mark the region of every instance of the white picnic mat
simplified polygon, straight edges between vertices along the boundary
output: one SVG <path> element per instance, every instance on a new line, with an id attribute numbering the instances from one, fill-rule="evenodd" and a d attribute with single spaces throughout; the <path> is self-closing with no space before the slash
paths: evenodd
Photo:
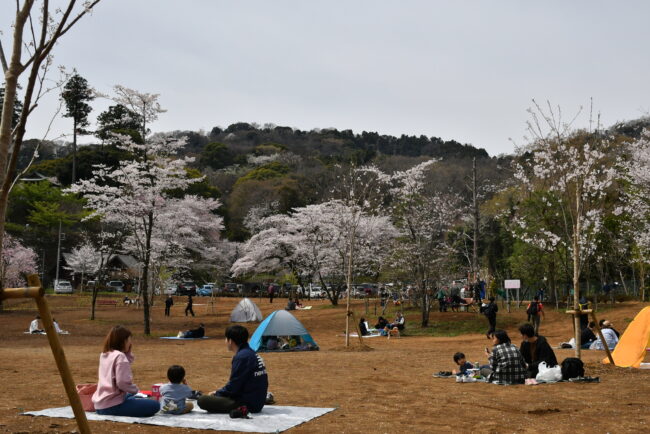
<path id="1" fill-rule="evenodd" d="M 245 432 L 276 433 L 284 431 L 335 410 L 335 408 L 325 408 L 282 406 L 270 406 L 266 405 L 260 413 L 252 414 L 250 419 L 231 419 L 228 414 L 210 414 L 200 409 L 195 408 L 191 413 L 183 415 L 171 415 L 159 413 L 151 417 L 146 418 L 100 415 L 93 412 L 85 412 L 88 420 L 98 421 L 102 420 L 127 423 L 138 423 L 173 427 Z M 75 418 L 70 406 L 22 413 L 26 415 L 54 417 L 59 418 Z"/>

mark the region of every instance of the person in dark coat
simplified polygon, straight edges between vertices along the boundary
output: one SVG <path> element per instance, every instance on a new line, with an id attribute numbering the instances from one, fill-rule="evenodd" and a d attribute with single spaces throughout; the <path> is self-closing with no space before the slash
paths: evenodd
<path id="1" fill-rule="evenodd" d="M 558 365 L 557 360 L 553 350 L 544 336 L 536 335 L 533 325 L 529 323 L 520 325 L 519 330 L 522 336 L 523 341 L 520 347 L 520 351 L 527 365 L 527 378 L 536 378 L 538 371 L 538 367 L 541 362 L 545 362 L 548 367 L 552 367 Z"/>
<path id="2" fill-rule="evenodd" d="M 358 324 L 361 335 L 361 336 L 365 336 L 370 335 L 365 324 L 365 318 L 362 317 L 359 322 L 359 324 Z"/>
<path id="3" fill-rule="evenodd" d="M 238 324 L 227 328 L 225 335 L 227 349 L 235 354 L 232 360 L 231 374 L 228 383 L 222 388 L 208 394 L 201 395 L 198 400 L 198 406 L 210 413 L 227 413 L 241 406 L 246 406 L 248 411 L 255 413 L 260 412 L 266 403 L 268 388 L 268 377 L 264 361 L 248 344 L 248 330 Z"/>
<path id="4" fill-rule="evenodd" d="M 188 296 L 187 305 L 185 309 L 185 316 L 188 316 L 188 311 L 194 317 L 195 315 L 193 311 L 193 301 L 192 296 L 190 293 Z"/>
<path id="5" fill-rule="evenodd" d="M 388 324 L 388 321 L 384 318 L 381 316 L 380 316 L 376 325 L 375 324 L 375 329 L 379 330 L 383 330 Z"/>
<path id="6" fill-rule="evenodd" d="M 170 316 L 170 310 L 172 305 L 174 304 L 172 295 L 168 295 L 167 299 L 165 301 L 165 316 Z"/>
<path id="7" fill-rule="evenodd" d="M 487 338 L 491 339 L 495 331 L 496 327 L 496 318 L 498 310 L 498 306 L 495 302 L 495 298 L 493 296 L 489 298 L 489 303 L 484 307 L 482 307 L 482 313 L 487 317 L 489 324 L 489 328 L 486 334 Z"/>

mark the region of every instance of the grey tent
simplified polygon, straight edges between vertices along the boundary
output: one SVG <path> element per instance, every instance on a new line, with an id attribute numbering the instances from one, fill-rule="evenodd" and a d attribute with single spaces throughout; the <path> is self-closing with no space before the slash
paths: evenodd
<path id="1" fill-rule="evenodd" d="M 262 321 L 263 317 L 261 312 L 257 305 L 252 301 L 248 298 L 243 298 L 232 311 L 230 319 L 231 322 L 258 322 Z"/>

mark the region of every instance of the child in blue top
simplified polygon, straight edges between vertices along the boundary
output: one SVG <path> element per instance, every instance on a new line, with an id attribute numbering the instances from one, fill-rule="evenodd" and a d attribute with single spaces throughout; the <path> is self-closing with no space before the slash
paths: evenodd
<path id="1" fill-rule="evenodd" d="M 186 403 L 186 399 L 190 397 L 192 393 L 192 389 L 187 384 L 185 378 L 185 371 L 183 367 L 178 365 L 174 365 L 168 368 L 167 376 L 170 382 L 162 386 L 160 390 L 161 396 L 161 408 L 164 413 L 171 414 L 183 414 L 191 412 L 193 408 L 193 403 Z"/>
<path id="2" fill-rule="evenodd" d="M 470 374 L 467 371 L 474 368 L 474 367 L 471 363 L 466 361 L 466 357 L 462 352 L 458 352 L 453 355 L 454 362 L 458 365 L 459 369 L 457 371 L 456 369 L 452 371 L 454 374 L 462 376 Z"/>

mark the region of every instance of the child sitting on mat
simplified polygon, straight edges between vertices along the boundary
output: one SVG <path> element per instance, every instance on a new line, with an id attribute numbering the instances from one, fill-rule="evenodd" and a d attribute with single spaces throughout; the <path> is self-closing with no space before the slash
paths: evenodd
<path id="1" fill-rule="evenodd" d="M 191 412 L 193 408 L 193 403 L 186 403 L 186 399 L 192 395 L 192 390 L 187 384 L 185 377 L 185 371 L 183 367 L 178 365 L 174 365 L 168 368 L 167 376 L 170 382 L 164 385 L 160 388 L 162 409 L 163 412 L 169 414 L 185 414 Z"/>
<path id="2" fill-rule="evenodd" d="M 454 369 L 451 373 L 458 375 L 469 375 L 468 370 L 475 368 L 471 363 L 466 361 L 466 356 L 461 352 L 456 352 L 453 357 L 454 362 L 458 365 L 459 369 Z"/>

